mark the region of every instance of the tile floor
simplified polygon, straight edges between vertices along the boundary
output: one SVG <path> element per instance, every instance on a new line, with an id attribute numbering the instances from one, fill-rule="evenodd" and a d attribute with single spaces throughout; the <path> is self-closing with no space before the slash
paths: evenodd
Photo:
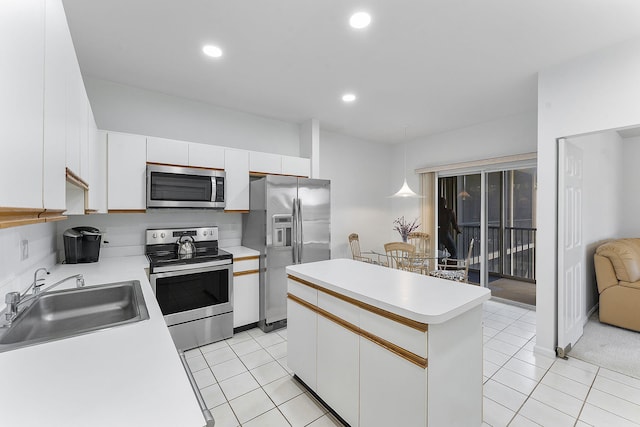
<path id="1" fill-rule="evenodd" d="M 535 334 L 535 312 L 530 310 L 489 300 L 483 306 L 484 340 L 484 426 L 577 426 L 640 426 L 640 379 L 631 377 L 575 359 L 563 360 L 534 354 Z M 187 360 L 205 401 L 216 421 L 216 427 L 239 426 L 279 427 L 294 426 L 328 427 L 342 425 L 300 385 L 293 379 L 286 363 L 287 347 L 286 329 L 265 334 L 257 328 L 236 334 L 233 338 L 186 352 Z"/>

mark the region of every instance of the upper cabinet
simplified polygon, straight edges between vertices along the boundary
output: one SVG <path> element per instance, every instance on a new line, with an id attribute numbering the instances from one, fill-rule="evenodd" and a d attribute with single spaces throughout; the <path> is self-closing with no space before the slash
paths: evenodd
<path id="1" fill-rule="evenodd" d="M 275 154 L 251 151 L 249 154 L 249 167 L 251 173 L 264 174 L 275 174 L 279 175 L 282 174 L 282 156 Z"/>
<path id="2" fill-rule="evenodd" d="M 223 170 L 225 166 L 224 148 L 207 144 L 195 143 L 168 139 L 153 137 L 147 137 L 147 162 L 175 165 L 198 167 Z"/>
<path id="3" fill-rule="evenodd" d="M 282 156 L 282 175 L 290 175 L 304 177 L 310 177 L 310 159 L 288 156 Z"/>
<path id="4" fill-rule="evenodd" d="M 226 149 L 225 154 L 226 193 L 226 202 L 225 211 L 229 212 L 234 211 L 244 212 L 249 210 L 249 152 L 244 150 Z"/>
<path id="5" fill-rule="evenodd" d="M 109 132 L 107 136 L 107 166 L 108 194 L 107 199 L 109 212 L 143 212 L 146 208 L 146 157 L 147 153 L 145 136 L 120 133 Z"/>
<path id="6" fill-rule="evenodd" d="M 0 138 L 3 152 L 0 158 L 0 208 L 43 208 L 43 106 L 45 27 L 45 8 L 44 1 L 22 0 L 0 2 L 0 71 L 0 114 L 2 121 L 0 128 Z"/>

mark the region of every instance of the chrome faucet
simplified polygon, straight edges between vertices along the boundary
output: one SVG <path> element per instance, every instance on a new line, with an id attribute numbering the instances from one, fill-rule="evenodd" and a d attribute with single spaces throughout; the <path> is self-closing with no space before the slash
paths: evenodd
<path id="1" fill-rule="evenodd" d="M 69 280 L 74 279 L 76 280 L 76 287 L 80 288 L 85 286 L 84 278 L 82 274 L 78 274 L 67 277 L 49 286 L 43 290 L 39 290 L 45 283 L 37 283 L 45 280 L 42 278 L 38 279 L 38 273 L 45 270 L 46 274 L 50 274 L 46 268 L 38 268 L 34 274 L 34 280 L 32 283 L 22 294 L 18 292 L 10 292 L 6 294 L 5 299 L 6 306 L 5 313 L 6 326 L 10 326 L 12 322 L 21 312 L 20 307 L 29 302 L 36 299 L 37 296 L 48 291 Z M 27 293 L 33 288 L 32 293 L 27 296 Z"/>

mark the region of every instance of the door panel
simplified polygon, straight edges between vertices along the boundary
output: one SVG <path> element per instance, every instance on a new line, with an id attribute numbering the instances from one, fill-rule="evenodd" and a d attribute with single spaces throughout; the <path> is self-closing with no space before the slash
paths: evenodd
<path id="1" fill-rule="evenodd" d="M 330 181 L 324 180 L 299 178 L 298 196 L 301 202 L 302 234 L 302 263 L 311 262 L 330 259 Z"/>
<path id="2" fill-rule="evenodd" d="M 583 317 L 585 313 L 584 300 L 583 250 L 582 231 L 582 178 L 583 156 L 582 149 L 568 140 L 564 139 L 559 141 L 558 206 L 558 347 L 564 349 L 575 344 L 582 335 L 583 331 Z"/>

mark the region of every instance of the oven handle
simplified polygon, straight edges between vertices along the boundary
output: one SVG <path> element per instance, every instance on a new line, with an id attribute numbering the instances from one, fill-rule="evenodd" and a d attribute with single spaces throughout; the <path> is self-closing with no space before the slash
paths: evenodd
<path id="1" fill-rule="evenodd" d="M 206 422 L 205 427 L 214 427 L 215 421 L 211 413 L 207 407 L 205 402 L 197 385 L 189 367 L 187 363 L 186 358 L 183 351 L 179 351 L 179 355 L 184 368 L 190 382 L 193 390 Z"/>
<path id="2" fill-rule="evenodd" d="M 158 267 L 154 268 L 152 274 L 170 272 L 187 271 L 190 273 L 196 273 L 213 270 L 209 267 L 215 267 L 224 266 L 216 270 L 220 270 L 226 266 L 232 267 L 233 263 L 229 260 L 220 260 L 216 261 L 211 261 L 194 264 L 173 265 L 167 266 Z"/>

